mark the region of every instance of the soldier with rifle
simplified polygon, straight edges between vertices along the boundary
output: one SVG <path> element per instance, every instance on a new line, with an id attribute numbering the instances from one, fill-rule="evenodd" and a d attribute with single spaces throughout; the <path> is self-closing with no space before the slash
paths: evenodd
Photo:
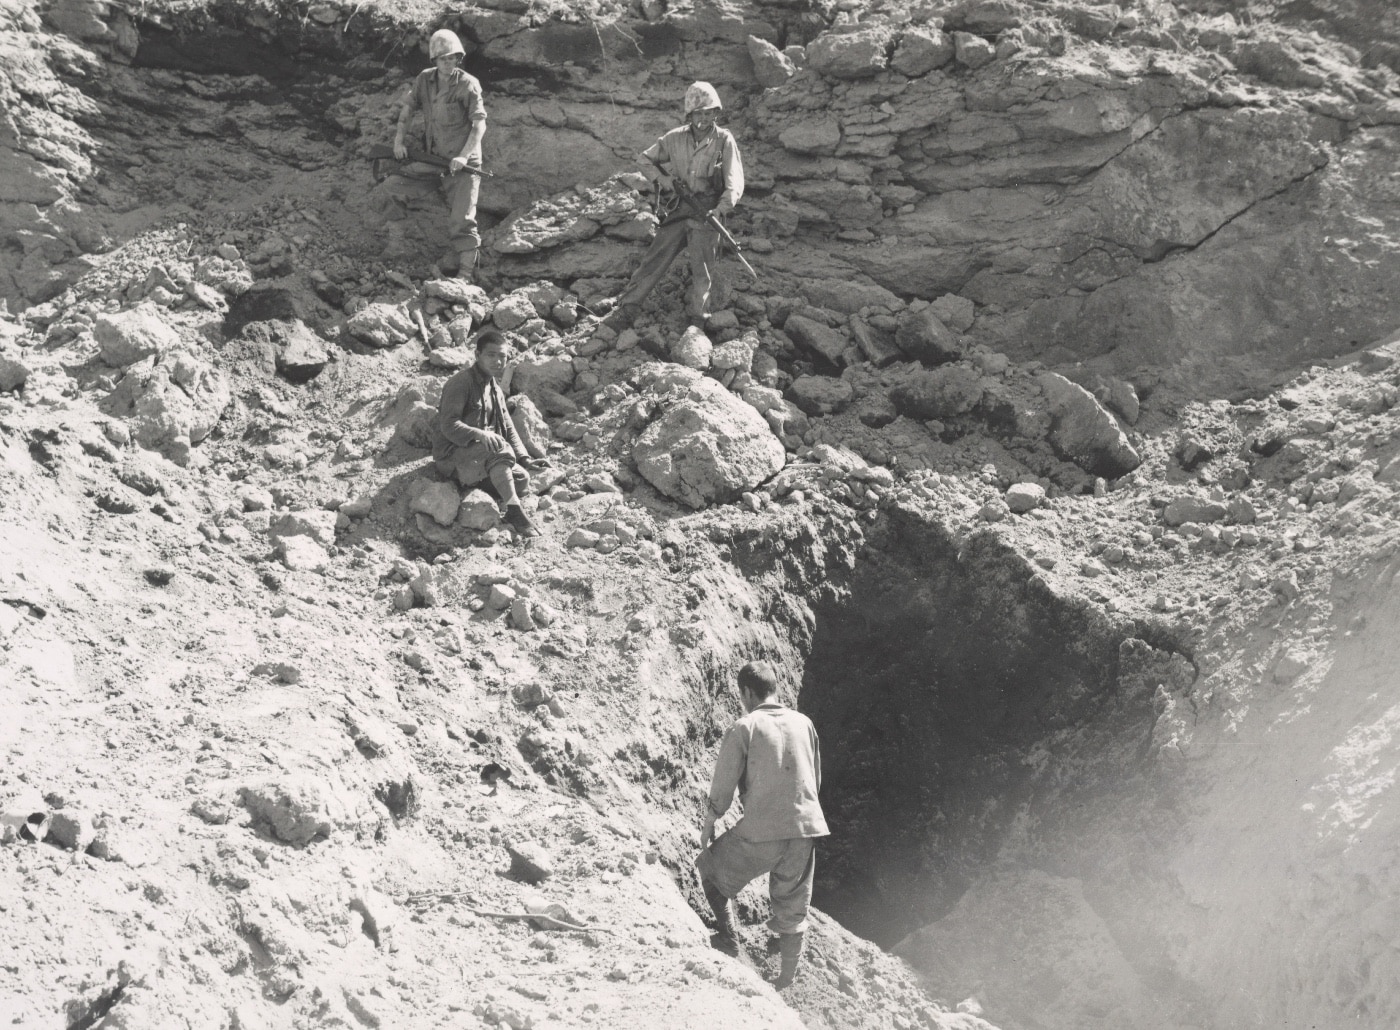
<path id="1" fill-rule="evenodd" d="M 692 279 L 686 307 L 690 322 L 703 327 L 710 312 L 714 269 L 721 238 L 738 252 L 738 247 L 719 219 L 735 207 L 744 190 L 744 174 L 737 144 L 731 132 L 715 124 L 723 108 L 715 88 L 707 82 L 694 82 L 683 96 L 687 124 L 668 131 L 643 153 L 643 173 L 677 198 L 674 207 L 664 212 L 653 242 L 619 297 L 594 305 L 599 314 L 610 311 L 607 321 L 618 328 L 633 322 L 642 300 L 651 292 L 683 249 L 688 254 Z"/>
<path id="2" fill-rule="evenodd" d="M 477 207 L 480 185 L 482 156 L 481 145 L 487 118 L 480 81 L 459 67 L 466 53 L 458 36 L 448 29 L 439 29 L 430 37 L 429 54 L 435 65 L 417 74 L 410 93 L 400 108 L 392 150 L 393 157 L 403 165 L 376 187 L 377 207 L 384 218 L 405 218 L 407 202 L 441 192 L 449 210 L 448 235 L 458 260 L 458 276 L 470 279 L 476 265 L 480 240 L 477 223 Z M 422 147 L 410 149 L 406 140 L 410 121 L 415 110 L 423 113 Z"/>

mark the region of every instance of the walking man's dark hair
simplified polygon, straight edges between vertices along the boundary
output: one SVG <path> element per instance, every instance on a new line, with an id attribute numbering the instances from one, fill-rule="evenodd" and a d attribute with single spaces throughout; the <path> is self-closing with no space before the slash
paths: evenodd
<path id="1" fill-rule="evenodd" d="M 769 662 L 748 662 L 738 672 L 737 679 L 739 686 L 747 691 L 755 697 L 766 698 L 776 694 L 779 685 L 775 671 Z"/>

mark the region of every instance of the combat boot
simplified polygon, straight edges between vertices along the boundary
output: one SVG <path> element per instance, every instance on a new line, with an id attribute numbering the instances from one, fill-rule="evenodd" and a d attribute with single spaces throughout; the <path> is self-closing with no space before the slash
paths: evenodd
<path id="1" fill-rule="evenodd" d="M 737 953 L 738 931 L 731 900 L 721 893 L 717 887 L 702 878 L 701 883 L 706 897 L 715 915 L 715 923 L 717 943 L 721 950 Z"/>
<path id="2" fill-rule="evenodd" d="M 459 262 L 456 277 L 472 283 L 475 278 L 475 272 L 478 256 L 477 250 L 459 252 Z"/>
<path id="3" fill-rule="evenodd" d="M 780 963 L 780 972 L 774 983 L 774 988 L 781 991 L 791 985 L 795 978 L 799 962 L 804 949 L 805 932 L 792 934 L 780 934 L 778 940 Z"/>

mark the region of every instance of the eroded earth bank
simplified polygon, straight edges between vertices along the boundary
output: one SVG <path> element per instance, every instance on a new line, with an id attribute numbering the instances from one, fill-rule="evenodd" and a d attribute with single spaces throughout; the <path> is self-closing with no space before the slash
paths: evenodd
<path id="1" fill-rule="evenodd" d="M 0 1015 L 20 1027 L 874 1027 L 1216 1030 L 1400 1023 L 1397 634 L 1400 144 L 1400 26 L 1383 3 L 1029 2 L 544 5 L 105 3 L 0 3 L 0 896 Z M 711 949 L 692 863 L 714 746 L 738 710 L 732 674 L 752 658 L 775 659 L 823 738 L 827 816 L 810 949 L 795 987 L 774 993 L 761 884 L 740 898 L 747 947 L 739 962 Z M 685 331 L 679 268 L 627 331 L 606 328 L 587 309 L 625 282 L 655 224 L 630 158 L 676 120 L 679 95 L 696 78 L 717 85 L 750 185 L 731 223 L 760 279 L 729 262 L 709 329 Z M 483 263 L 475 285 L 452 276 L 434 208 L 385 224 L 374 217 L 367 147 L 383 141 L 433 28 L 458 30 L 488 100 Z M 439 482 L 428 459 L 428 418 L 485 324 L 506 330 L 520 355 L 511 386 L 534 401 L 555 464 L 529 500 L 544 536 L 516 541 L 490 498 Z"/>

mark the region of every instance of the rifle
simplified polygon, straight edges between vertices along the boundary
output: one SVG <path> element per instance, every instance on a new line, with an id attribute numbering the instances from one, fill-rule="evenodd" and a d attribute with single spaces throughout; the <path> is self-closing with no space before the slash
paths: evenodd
<path id="1" fill-rule="evenodd" d="M 404 160 L 429 164 L 446 170 L 450 168 L 451 159 L 413 148 L 407 148 L 407 155 Z M 373 144 L 368 149 L 367 156 L 371 161 L 388 160 L 397 161 L 392 146 L 381 144 Z M 461 172 L 482 177 L 492 177 L 493 173 L 470 165 Z M 445 171 L 444 174 L 461 174 Z"/>
<path id="2" fill-rule="evenodd" d="M 642 154 L 659 171 L 671 178 L 673 190 L 679 202 L 695 216 L 718 232 L 721 238 L 733 251 L 736 257 L 746 270 L 756 280 L 760 277 L 744 256 L 740 246 L 733 236 L 714 214 L 702 208 L 687 185 L 678 178 L 665 170 L 661 164 L 648 155 Z"/>

